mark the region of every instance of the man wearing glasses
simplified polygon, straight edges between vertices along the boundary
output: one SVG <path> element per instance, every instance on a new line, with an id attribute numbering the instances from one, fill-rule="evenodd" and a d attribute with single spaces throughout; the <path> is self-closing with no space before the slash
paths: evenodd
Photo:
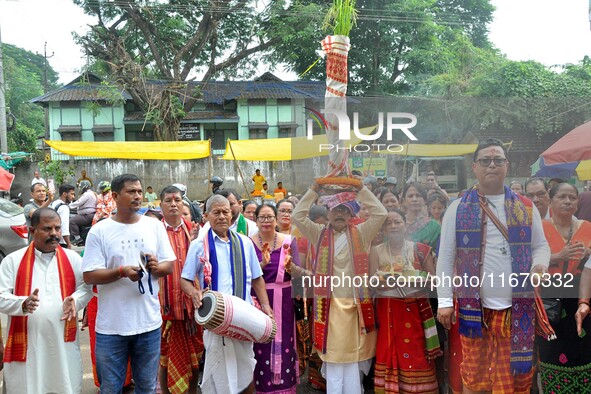
<path id="1" fill-rule="evenodd" d="M 162 319 L 158 297 L 159 288 L 158 279 L 172 273 L 172 263 L 176 258 L 165 229 L 160 221 L 138 214 L 144 196 L 139 178 L 131 174 L 124 174 L 114 178 L 111 183 L 112 195 L 117 207 L 117 213 L 92 227 L 88 235 L 83 262 L 84 279 L 87 284 L 98 285 L 98 312 L 96 320 L 96 365 L 101 393 L 120 393 L 124 385 L 127 363 L 130 358 L 136 393 L 155 393 L 160 353 Z"/>
<path id="2" fill-rule="evenodd" d="M 512 393 L 529 393 L 534 370 L 532 365 L 535 319 L 533 290 L 528 275 L 532 273 L 545 273 L 549 264 L 550 251 L 544 236 L 540 214 L 529 199 L 514 193 L 504 185 L 508 167 L 507 152 L 501 141 L 493 138 L 480 142 L 474 154 L 472 168 L 478 183 L 461 198 L 451 204 L 443 220 L 436 276 L 443 281 L 438 288 L 439 306 L 437 318 L 445 328 L 449 329 L 456 319 L 453 303 L 454 294 L 458 304 L 459 316 L 459 328 L 463 357 L 460 369 L 465 393 L 497 392 Z M 461 284 L 454 282 L 455 291 L 442 279 L 453 277 L 455 272 L 462 276 Z"/>

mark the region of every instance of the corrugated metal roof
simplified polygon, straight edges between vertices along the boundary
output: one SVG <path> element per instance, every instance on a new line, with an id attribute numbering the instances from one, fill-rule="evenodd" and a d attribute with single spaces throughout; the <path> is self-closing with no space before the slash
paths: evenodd
<path id="1" fill-rule="evenodd" d="M 183 96 L 208 103 L 222 104 L 230 100 L 247 99 L 319 99 L 325 96 L 325 82 L 307 81 L 229 81 L 189 82 L 185 85 L 175 86 L 175 84 L 160 80 L 150 80 L 146 83 L 155 95 L 166 89 L 177 90 Z M 85 82 L 81 83 L 81 76 L 63 87 L 31 100 L 31 103 L 44 104 L 61 101 L 86 101 L 105 100 L 109 98 L 109 94 L 102 89 L 96 78 L 87 78 Z M 131 96 L 124 90 L 121 94 L 125 100 L 132 100 Z"/>
<path id="2" fill-rule="evenodd" d="M 112 94 L 100 88 L 102 85 L 94 84 L 75 84 L 73 85 L 67 85 L 36 98 L 33 99 L 29 102 L 41 104 L 51 102 L 70 101 L 86 101 L 107 100 L 112 98 Z M 122 97 L 126 100 L 131 100 L 131 97 L 126 91 L 121 91 Z"/>
<path id="3" fill-rule="evenodd" d="M 222 119 L 239 119 L 239 116 L 234 113 L 225 111 L 192 111 L 187 113 L 185 117 L 181 120 L 187 121 L 188 120 L 199 120 Z M 145 120 L 145 114 L 142 112 L 133 112 L 127 114 L 124 118 L 124 122 L 143 121 Z"/>

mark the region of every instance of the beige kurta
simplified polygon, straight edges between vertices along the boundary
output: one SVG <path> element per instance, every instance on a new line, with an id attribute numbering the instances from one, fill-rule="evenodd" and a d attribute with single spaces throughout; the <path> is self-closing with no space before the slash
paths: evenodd
<path id="1" fill-rule="evenodd" d="M 64 342 L 64 328 L 65 322 L 60 320 L 63 314 L 62 307 L 62 299 L 56 258 L 54 253 L 48 254 L 35 250 L 35 262 L 33 268 L 32 289 L 39 288 L 39 307 L 31 314 L 27 314 L 28 341 L 26 362 L 10 362 L 4 364 L 4 376 L 7 393 L 25 393 L 29 394 L 46 393 L 73 394 L 81 393 L 83 372 L 77 333 L 75 342 Z M 11 322 L 11 316 L 23 316 L 22 303 L 27 297 L 13 295 L 19 265 L 27 248 L 24 248 L 7 256 L 0 265 L 0 312 L 8 315 L 8 333 Z M 91 286 L 85 284 L 82 277 L 81 258 L 76 252 L 65 249 L 76 279 L 76 290 L 72 295 L 76 301 L 76 307 L 78 311 L 84 308 L 92 296 Z"/>
<path id="2" fill-rule="evenodd" d="M 362 361 L 372 358 L 375 354 L 377 335 L 377 330 L 367 334 L 361 332 L 359 319 L 358 306 L 353 296 L 353 289 L 339 289 L 338 297 L 332 295 L 328 322 L 327 349 L 325 354 L 318 353 L 323 361 L 337 363 L 346 363 Z M 370 217 L 367 221 L 358 225 L 364 246 L 368 249 L 373 238 L 377 234 L 387 217 L 387 211 L 373 194 L 367 188 L 363 188 L 358 195 L 358 201 L 369 209 Z M 294 222 L 303 235 L 315 246 L 318 242 L 323 226 L 312 222 L 308 217 L 308 212 L 318 195 L 315 191 L 309 190 L 300 201 L 293 213 Z M 333 275 L 338 276 L 353 276 L 354 269 L 349 247 L 344 247 L 334 256 Z M 337 240 L 342 233 L 336 232 L 333 237 Z"/>

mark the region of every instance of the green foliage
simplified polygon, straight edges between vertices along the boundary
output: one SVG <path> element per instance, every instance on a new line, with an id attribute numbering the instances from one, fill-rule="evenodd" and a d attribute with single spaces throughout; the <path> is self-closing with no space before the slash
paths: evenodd
<path id="1" fill-rule="evenodd" d="M 98 19 L 86 35 L 75 35 L 75 39 L 95 62 L 91 67 L 101 75 L 107 75 L 132 96 L 135 103 L 153 119 L 161 121 L 157 125 L 163 132 L 156 131 L 155 138 L 170 138 L 177 135 L 180 118 L 194 102 L 193 97 L 184 97 L 182 91 L 174 93 L 183 105 L 183 111 L 178 111 L 175 101 L 148 89 L 146 81 L 149 77 L 168 81 L 172 87 L 183 83 L 192 75 L 201 74 L 204 82 L 214 78 L 249 78 L 253 76 L 262 59 L 260 55 L 282 40 L 280 35 L 270 35 L 270 21 L 285 8 L 273 6 L 281 1 L 274 1 L 261 12 L 259 2 L 255 0 L 232 0 L 217 2 L 206 0 L 135 1 L 97 2 L 93 0 L 72 0 L 88 14 Z M 176 90 L 167 86 L 163 90 Z"/>
<path id="2" fill-rule="evenodd" d="M 358 11 L 357 25 L 350 33 L 351 49 L 349 53 L 349 93 L 355 95 L 403 94 L 415 90 L 415 84 L 431 76 L 440 74 L 446 71 L 441 65 L 454 60 L 459 54 L 455 50 L 462 48 L 465 40 L 474 48 L 485 49 L 492 47 L 487 39 L 487 25 L 492 19 L 493 7 L 488 0 L 356 0 L 356 7 Z M 281 16 L 275 23 L 273 32 L 283 37 L 272 56 L 274 60 L 287 62 L 289 69 L 301 74 L 318 59 L 319 42 L 323 37 L 318 34 L 322 25 L 317 16 L 327 11 L 321 11 L 326 2 L 319 0 L 299 0 L 292 5 L 299 10 L 297 15 Z M 320 80 L 325 79 L 325 63 L 320 61 L 304 78 Z M 299 35 L 297 30 L 291 31 L 289 26 L 302 26 L 310 30 L 304 35 Z M 279 27 L 283 23 L 287 24 L 285 28 Z"/>
<path id="3" fill-rule="evenodd" d="M 319 44 L 322 38 L 323 15 L 327 12 L 323 4 L 318 4 L 304 0 L 294 0 L 290 7 L 291 12 L 284 12 L 281 5 L 274 1 L 269 12 L 275 17 L 267 19 L 266 26 L 270 35 L 283 38 L 274 46 L 274 50 L 270 52 L 266 58 L 272 65 L 285 64 L 288 70 L 301 74 L 305 72 L 319 57 L 316 51 L 320 49 Z M 325 63 L 321 62 L 311 69 L 310 73 L 301 77 L 305 79 L 319 79 L 323 77 L 322 67 Z"/>
<path id="4" fill-rule="evenodd" d="M 91 101 L 87 101 L 83 102 L 83 107 L 95 117 L 99 116 L 101 111 L 105 106 L 105 104 L 109 106 L 117 106 L 125 104 L 125 99 L 120 89 L 109 81 L 102 80 L 99 89 L 93 87 L 93 91 L 96 95 L 95 99 Z M 82 81 L 77 84 L 83 86 L 85 85 L 90 86 L 90 81 Z"/>
<path id="5" fill-rule="evenodd" d="M 75 171 L 75 167 L 71 166 L 66 166 L 63 161 L 56 161 L 51 160 L 47 161 L 42 161 L 38 163 L 38 166 L 45 179 L 53 178 L 56 185 L 62 185 L 66 179 L 74 177 Z"/>
<path id="6" fill-rule="evenodd" d="M 348 36 L 350 32 L 356 23 L 358 13 L 355 7 L 355 0 L 333 0 L 332 4 L 329 8 L 324 21 L 323 26 L 325 30 L 332 30 L 332 34 L 337 35 L 343 35 Z"/>
<path id="7" fill-rule="evenodd" d="M 44 112 L 42 108 L 29 102 L 33 98 L 43 94 L 44 57 L 8 44 L 3 44 L 4 75 L 6 87 L 6 101 L 8 109 L 16 120 L 15 128 L 9 131 L 7 137 L 9 150 L 35 152 L 37 139 L 44 134 Z M 48 65 L 48 80 L 53 88 L 57 80 L 57 73 Z"/>
<path id="8" fill-rule="evenodd" d="M 33 53 L 10 44 L 2 43 L 3 56 L 14 60 L 20 67 L 24 67 L 28 72 L 36 76 L 36 77 L 43 85 L 45 69 L 45 59 L 42 54 Z M 48 63 L 47 68 L 48 89 L 51 90 L 58 87 L 58 74 Z"/>
<path id="9" fill-rule="evenodd" d="M 9 152 L 13 152 L 18 151 L 31 153 L 36 151 L 36 144 L 38 133 L 36 130 L 30 128 L 19 122 L 17 122 L 15 129 L 9 132 L 7 135 L 8 148 Z"/>
<path id="10" fill-rule="evenodd" d="M 493 134 L 499 130 L 511 130 L 516 133 L 525 133 L 533 138 L 548 133 L 560 135 L 587 121 L 591 116 L 591 65 L 587 57 L 578 65 L 565 65 L 557 72 L 533 61 L 511 61 L 499 55 L 494 51 L 477 48 L 464 43 L 462 52 L 466 55 L 446 63 L 446 72 L 425 79 L 417 83 L 411 95 L 426 95 L 432 100 L 438 99 L 442 104 L 437 110 L 420 108 L 418 114 L 424 123 L 444 120 L 440 135 L 434 140 L 441 141 L 447 139 L 458 140 L 469 131 L 487 131 Z"/>

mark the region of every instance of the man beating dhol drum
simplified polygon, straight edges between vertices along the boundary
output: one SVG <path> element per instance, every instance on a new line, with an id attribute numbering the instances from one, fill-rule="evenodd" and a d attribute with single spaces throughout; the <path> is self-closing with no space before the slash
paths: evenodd
<path id="1" fill-rule="evenodd" d="M 220 195 L 214 195 L 207 200 L 205 216 L 212 227 L 205 236 L 192 242 L 187 254 L 187 258 L 182 274 L 181 289 L 192 298 L 195 309 L 202 306 L 203 288 L 208 287 L 223 294 L 234 295 L 252 304 L 251 294 L 251 286 L 261 304 L 262 312 L 273 318 L 273 313 L 269 303 L 261 268 L 252 242 L 246 237 L 228 229 L 231 223 L 232 215 L 228 200 Z M 220 336 L 206 329 L 203 336 L 206 355 L 201 388 L 203 393 L 254 393 L 253 374 L 256 363 L 253 350 L 253 343 Z M 193 283 L 198 276 L 200 283 Z"/>

